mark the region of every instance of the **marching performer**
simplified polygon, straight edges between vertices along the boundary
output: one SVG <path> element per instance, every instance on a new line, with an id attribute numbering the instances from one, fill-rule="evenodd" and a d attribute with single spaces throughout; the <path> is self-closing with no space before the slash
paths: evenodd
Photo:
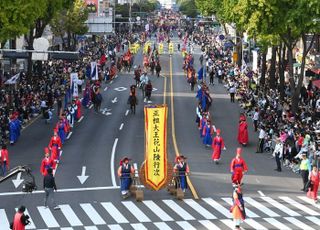
<path id="1" fill-rule="evenodd" d="M 215 130 L 215 127 L 212 125 L 210 120 L 207 120 L 207 122 L 203 129 L 203 133 L 202 134 L 204 138 L 203 139 L 203 143 L 206 147 L 210 147 L 212 144 L 212 136 Z"/>
<path id="2" fill-rule="evenodd" d="M 318 194 L 318 190 L 320 182 L 320 174 L 319 170 L 318 170 L 316 165 L 313 165 L 312 170 L 309 174 L 309 180 L 311 184 L 311 185 L 308 191 L 307 196 L 312 199 L 313 199 L 315 203 L 318 203 L 318 199 L 317 198 Z"/>
<path id="3" fill-rule="evenodd" d="M 230 207 L 230 211 L 232 214 L 236 230 L 240 230 L 240 225 L 243 220 L 245 220 L 246 216 L 244 202 L 243 196 L 240 185 L 239 184 L 235 184 L 234 186 L 233 197 L 233 204 L 231 208 Z"/>
<path id="4" fill-rule="evenodd" d="M 237 138 L 239 143 L 244 146 L 246 146 L 248 142 L 248 126 L 246 120 L 246 116 L 244 114 L 240 114 L 239 124 L 238 129 L 238 138 Z"/>
<path id="5" fill-rule="evenodd" d="M 217 128 L 216 135 L 213 140 L 212 147 L 213 151 L 212 156 L 212 160 L 217 164 L 219 163 L 221 156 L 221 149 L 226 150 L 224 143 L 224 139 L 220 136 L 221 130 Z"/>
<path id="6" fill-rule="evenodd" d="M 81 102 L 78 96 L 77 98 L 76 96 L 75 103 L 77 107 L 76 114 L 76 120 L 79 120 L 80 119 L 82 115 L 81 106 Z"/>
<path id="7" fill-rule="evenodd" d="M 54 136 L 51 138 L 48 147 L 50 151 L 51 149 L 51 156 L 52 160 L 56 163 L 59 163 L 60 159 L 60 153 L 62 146 L 61 140 L 59 136 L 58 135 L 58 130 L 56 129 L 54 129 Z"/>
<path id="8" fill-rule="evenodd" d="M 236 153 L 236 157 L 232 159 L 230 166 L 230 170 L 232 174 L 232 183 L 239 184 L 241 184 L 242 183 L 243 173 L 248 171 L 248 168 L 246 163 L 242 157 L 241 158 L 241 153 L 242 149 L 241 148 L 237 148 Z"/>
<path id="9" fill-rule="evenodd" d="M 46 147 L 44 150 L 45 152 L 45 156 L 42 161 L 41 164 L 40 171 L 43 176 L 47 175 L 47 170 L 48 168 L 52 168 L 54 163 L 52 159 L 50 157 L 49 150 L 50 149 Z"/>
<path id="10" fill-rule="evenodd" d="M 190 171 L 189 172 L 189 167 L 187 163 L 185 161 L 186 157 L 182 156 L 178 156 L 177 158 L 176 156 L 176 163 L 174 167 L 174 173 L 176 173 L 180 181 L 180 186 L 183 192 L 185 192 L 187 187 L 187 184 L 186 175 L 188 175 Z"/>
<path id="11" fill-rule="evenodd" d="M 120 179 L 121 184 L 120 187 L 121 193 L 124 199 L 125 198 L 127 197 L 129 193 L 129 189 L 131 185 L 132 181 L 131 175 L 134 174 L 134 168 L 129 164 L 129 160 L 131 160 L 127 157 L 125 157 L 120 161 L 120 165 L 118 169 L 118 175 Z"/>

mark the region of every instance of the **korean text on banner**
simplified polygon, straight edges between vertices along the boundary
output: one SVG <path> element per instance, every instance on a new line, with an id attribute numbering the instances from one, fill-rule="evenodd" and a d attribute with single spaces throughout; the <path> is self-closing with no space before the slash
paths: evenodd
<path id="1" fill-rule="evenodd" d="M 145 114 L 145 152 L 146 150 L 145 159 L 145 180 L 147 184 L 155 190 L 159 190 L 166 184 L 167 176 L 167 154 L 166 150 L 167 126 L 167 105 L 159 105 L 157 106 L 146 106 L 144 110 Z"/>

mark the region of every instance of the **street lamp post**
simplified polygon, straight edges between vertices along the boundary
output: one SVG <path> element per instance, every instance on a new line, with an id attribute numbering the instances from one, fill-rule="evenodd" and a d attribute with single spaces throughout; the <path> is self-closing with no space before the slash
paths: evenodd
<path id="1" fill-rule="evenodd" d="M 132 0 L 130 0 L 129 5 L 129 22 L 130 24 L 129 23 L 130 28 L 130 32 L 132 32 Z"/>

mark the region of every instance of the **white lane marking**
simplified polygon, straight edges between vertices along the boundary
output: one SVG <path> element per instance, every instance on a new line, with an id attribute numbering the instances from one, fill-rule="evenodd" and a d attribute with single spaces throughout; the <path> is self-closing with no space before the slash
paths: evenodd
<path id="1" fill-rule="evenodd" d="M 198 222 L 208 229 L 209 230 L 220 230 L 220 228 L 215 225 L 215 224 L 208 220 L 199 220 Z"/>
<path id="2" fill-rule="evenodd" d="M 62 227 L 64 228 L 60 228 L 60 230 L 73 230 L 73 228 L 71 227 Z"/>
<path id="3" fill-rule="evenodd" d="M 301 204 L 294 200 L 288 197 L 282 196 L 280 197 L 279 198 L 291 205 L 299 209 L 312 216 L 319 216 L 320 214 L 317 212 L 311 209 L 306 206 Z"/>
<path id="4" fill-rule="evenodd" d="M 89 107 L 89 109 L 92 109 L 93 105 L 92 103 Z"/>
<path id="5" fill-rule="evenodd" d="M 206 219 L 208 220 L 213 219 L 217 219 L 217 217 L 212 214 L 207 210 L 200 205 L 195 200 L 191 199 L 184 199 L 183 201 L 187 204 L 193 209 L 196 211 L 202 216 Z"/>
<path id="6" fill-rule="evenodd" d="M 191 224 L 186 221 L 179 221 L 175 222 L 183 229 L 186 230 L 196 230 L 196 228 L 194 228 Z"/>
<path id="7" fill-rule="evenodd" d="M 10 224 L 10 223 L 7 216 L 5 211 L 4 209 L 0 209 L 0 229 L 8 229 Z"/>
<path id="8" fill-rule="evenodd" d="M 117 186 L 115 176 L 115 170 L 114 166 L 115 168 L 114 164 L 115 156 L 116 147 L 118 142 L 118 138 L 116 138 L 113 145 L 112 150 L 110 164 L 111 174 L 112 184 L 113 186 Z"/>
<path id="9" fill-rule="evenodd" d="M 107 91 L 108 87 L 107 85 L 104 89 L 104 91 Z"/>
<path id="10" fill-rule="evenodd" d="M 154 222 L 154 224 L 158 229 L 163 230 L 172 230 L 172 228 L 171 228 L 164 222 Z"/>
<path id="11" fill-rule="evenodd" d="M 173 221 L 173 219 L 154 202 L 150 200 L 143 201 L 143 203 L 155 214 L 163 221 Z"/>
<path id="12" fill-rule="evenodd" d="M 277 228 L 277 229 L 286 230 L 290 230 L 292 229 L 288 227 L 284 224 L 273 218 L 264 218 L 265 222 L 266 221 Z"/>
<path id="13" fill-rule="evenodd" d="M 122 203 L 136 218 L 139 222 L 151 222 L 151 221 L 137 206 L 131 201 L 122 201 Z"/>
<path id="14" fill-rule="evenodd" d="M 300 216 L 300 214 L 288 208 L 284 205 L 275 200 L 270 197 L 262 197 L 260 198 L 272 205 L 280 210 L 290 216 Z"/>
<path id="15" fill-rule="evenodd" d="M 106 223 L 99 214 L 90 203 L 84 203 L 80 204 L 81 207 L 85 212 L 89 218 L 90 218 L 94 225 L 102 225 L 106 224 Z"/>
<path id="16" fill-rule="evenodd" d="M 109 230 L 123 230 L 123 229 L 120 225 L 116 224 L 112 224 L 114 225 L 109 225 L 107 226 L 111 229 Z"/>
<path id="17" fill-rule="evenodd" d="M 122 130 L 123 129 L 124 123 L 121 123 L 120 128 L 119 126 L 119 130 Z"/>
<path id="18" fill-rule="evenodd" d="M 62 213 L 63 213 L 66 218 L 72 227 L 73 226 L 83 226 L 82 222 L 80 220 L 74 212 L 70 206 L 71 205 L 59 205 L 60 208 Z"/>
<path id="19" fill-rule="evenodd" d="M 259 196 L 265 196 L 265 194 L 261 191 L 259 189 L 258 193 L 261 195 Z"/>
<path id="20" fill-rule="evenodd" d="M 45 208 L 44 206 L 41 206 L 37 207 L 37 208 L 43 220 L 46 224 L 48 228 L 56 228 L 60 227 L 57 221 L 53 215 L 49 208 Z"/>
<path id="21" fill-rule="evenodd" d="M 251 218 L 255 218 L 259 217 L 258 215 L 247 208 L 245 208 L 246 215 Z M 222 200 L 223 200 L 229 204 L 229 205 L 233 205 L 233 202 L 231 198 L 222 198 Z"/>
<path id="22" fill-rule="evenodd" d="M 318 225 L 319 227 L 320 225 L 320 219 L 316 217 L 312 216 L 306 216 L 305 218 L 314 223 Z"/>
<path id="23" fill-rule="evenodd" d="M 112 217 L 116 222 L 121 224 L 122 223 L 129 223 L 129 222 L 120 212 L 111 202 L 102 202 L 101 204 L 105 209 Z"/>
<path id="24" fill-rule="evenodd" d="M 29 225 L 26 225 L 26 229 L 36 229 L 36 228 L 30 214 L 27 209 L 26 209 L 24 213 L 30 217 L 29 219 L 30 223 Z M 18 208 L 14 209 L 17 211 L 18 211 Z"/>
<path id="25" fill-rule="evenodd" d="M 144 225 L 140 223 L 135 223 L 137 224 L 132 224 L 130 225 L 134 228 L 132 229 L 139 230 L 147 230 L 147 229 Z"/>
<path id="26" fill-rule="evenodd" d="M 270 217 L 279 217 L 280 215 L 274 212 L 270 209 L 250 197 L 245 197 L 244 200 L 252 206 L 263 212 L 269 216 Z"/>
<path id="27" fill-rule="evenodd" d="M 249 225 L 253 227 L 253 229 L 266 230 L 268 229 L 266 228 L 260 224 L 256 221 L 252 219 L 245 219 L 244 222 Z"/>
<path id="28" fill-rule="evenodd" d="M 306 202 L 307 203 L 312 205 L 320 209 L 320 204 L 319 203 L 315 203 L 314 200 L 309 198 L 305 196 L 298 196 L 298 198 Z"/>
<path id="29" fill-rule="evenodd" d="M 224 207 L 219 203 L 211 198 L 204 198 L 201 200 L 203 200 L 209 205 L 215 209 L 228 218 L 232 218 L 232 216 L 229 210 Z"/>
<path id="30" fill-rule="evenodd" d="M 70 138 L 73 132 L 72 131 L 68 134 L 67 139 L 69 139 Z"/>
<path id="31" fill-rule="evenodd" d="M 107 186 L 103 187 L 94 187 L 76 188 L 64 189 L 60 189 L 56 191 L 57 193 L 72 192 L 89 191 L 109 190 L 117 189 L 121 188 L 119 187 L 121 186 Z M 20 195 L 24 195 L 28 193 L 22 192 L 3 192 L 5 193 L 0 193 L 0 196 L 7 196 Z M 40 194 L 45 193 L 44 190 L 37 190 L 32 192 L 34 194 Z"/>
<path id="32" fill-rule="evenodd" d="M 126 117 L 129 113 L 129 110 L 127 110 L 125 114 Z"/>
<path id="33" fill-rule="evenodd" d="M 81 116 L 78 121 L 79 124 L 82 120 L 83 120 L 84 116 Z"/>
<path id="34" fill-rule="evenodd" d="M 85 230 L 97 230 L 99 229 L 95 226 L 85 226 L 85 228 L 84 226 Z"/>
<path id="35" fill-rule="evenodd" d="M 313 230 L 315 229 L 311 227 L 297 219 L 293 217 L 284 217 L 284 219 L 285 219 L 291 223 L 295 225 L 300 229 L 309 230 Z"/>
<path id="36" fill-rule="evenodd" d="M 231 229 L 234 230 L 235 228 L 235 226 L 233 220 L 229 219 L 221 219 L 223 220 L 219 220 Z M 242 227 L 240 228 L 243 230 L 244 230 Z"/>
<path id="37" fill-rule="evenodd" d="M 186 211 L 181 207 L 178 205 L 172 200 L 163 200 L 163 202 L 179 215 L 181 217 L 185 220 L 194 220 L 196 219 L 192 216 Z"/>

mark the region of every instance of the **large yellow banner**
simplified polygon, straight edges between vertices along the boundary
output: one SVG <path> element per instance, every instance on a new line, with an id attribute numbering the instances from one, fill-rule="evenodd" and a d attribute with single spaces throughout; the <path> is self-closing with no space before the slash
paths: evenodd
<path id="1" fill-rule="evenodd" d="M 153 105 L 151 106 L 147 106 L 144 108 L 145 118 L 145 176 L 145 180 L 148 185 L 155 190 L 158 190 L 165 185 L 167 177 L 167 154 L 166 150 L 167 130 L 167 105 Z"/>

